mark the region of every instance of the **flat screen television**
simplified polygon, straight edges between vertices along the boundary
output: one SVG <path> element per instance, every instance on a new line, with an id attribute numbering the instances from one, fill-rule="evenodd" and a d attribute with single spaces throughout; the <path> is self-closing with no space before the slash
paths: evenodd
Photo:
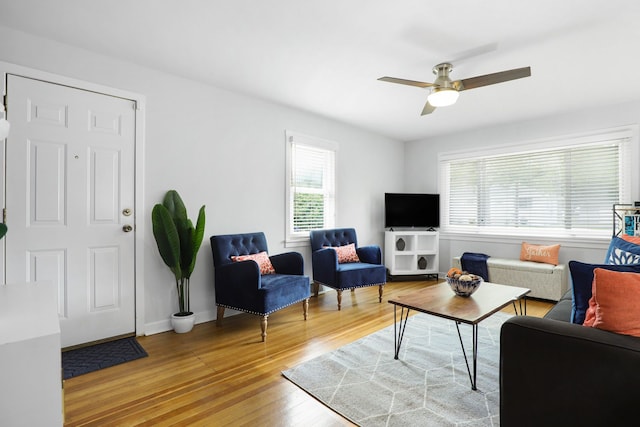
<path id="1" fill-rule="evenodd" d="M 385 193 L 385 228 L 402 227 L 417 227 L 430 229 L 440 227 L 440 215 L 439 194 L 399 193 Z"/>

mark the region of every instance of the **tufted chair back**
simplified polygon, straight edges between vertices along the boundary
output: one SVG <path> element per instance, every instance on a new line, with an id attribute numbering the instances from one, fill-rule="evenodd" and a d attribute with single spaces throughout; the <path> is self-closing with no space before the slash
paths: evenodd
<path id="1" fill-rule="evenodd" d="M 245 255 L 258 253 L 264 251 L 268 252 L 266 237 L 263 232 L 257 232 L 253 233 L 234 234 L 211 236 L 211 242 L 213 253 L 214 267 L 232 263 L 231 256 Z"/>
<path id="2" fill-rule="evenodd" d="M 312 252 L 320 249 L 326 246 L 330 246 L 334 247 L 338 246 L 342 246 L 353 243 L 358 247 L 355 228 L 339 228 L 337 229 L 314 230 L 310 232 L 310 240 Z"/>

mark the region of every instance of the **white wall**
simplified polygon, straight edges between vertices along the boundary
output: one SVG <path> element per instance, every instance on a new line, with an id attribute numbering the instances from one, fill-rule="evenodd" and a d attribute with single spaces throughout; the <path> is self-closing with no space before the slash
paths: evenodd
<path id="1" fill-rule="evenodd" d="M 524 122 L 503 125 L 431 138 L 426 140 L 405 143 L 405 190 L 417 192 L 438 192 L 438 153 L 446 152 L 526 142 L 630 125 L 637 125 L 640 118 L 640 101 L 626 104 L 609 106 L 599 106 L 575 112 L 540 118 Z M 587 262 L 603 262 L 609 239 L 583 239 L 561 240 L 552 238 L 542 239 L 538 237 L 522 236 L 515 238 L 497 238 L 468 235 L 460 236 L 443 234 L 440 243 L 440 271 L 445 273 L 451 265 L 451 257 L 460 255 L 465 251 L 485 253 L 495 257 L 518 258 L 522 241 L 544 244 L 561 243 L 560 261 L 565 263 L 571 260 L 579 260 Z M 640 200 L 640 195 L 636 194 L 634 200 Z M 632 163 L 639 164 L 640 157 Z"/>
<path id="2" fill-rule="evenodd" d="M 205 238 L 192 279 L 191 308 L 198 314 L 198 322 L 214 317 L 213 270 L 208 236 L 215 234 L 265 231 L 271 253 L 284 253 L 285 215 L 285 128 L 339 143 L 337 163 L 337 221 L 339 226 L 356 227 L 361 244 L 383 244 L 383 192 L 402 190 L 404 147 L 401 143 L 311 114 L 277 105 L 118 60 L 0 27 L 0 60 L 53 73 L 141 94 L 146 96 L 145 212 L 136 214 L 149 216 L 153 205 L 160 201 L 168 188 L 178 190 L 194 220 L 200 205 L 206 204 L 207 220 Z M 145 288 L 145 321 L 148 332 L 168 328 L 168 318 L 177 308 L 172 276 L 159 257 L 151 231 L 151 223 L 147 221 L 144 248 Z M 308 248 L 299 248 L 305 257 L 306 271 L 310 274 L 311 261 Z"/>

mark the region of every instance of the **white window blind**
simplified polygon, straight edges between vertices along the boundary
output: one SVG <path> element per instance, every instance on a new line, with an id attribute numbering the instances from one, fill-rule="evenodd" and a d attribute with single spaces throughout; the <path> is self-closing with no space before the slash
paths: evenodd
<path id="1" fill-rule="evenodd" d="M 287 241 L 308 240 L 309 232 L 314 229 L 329 228 L 333 227 L 335 222 L 335 161 L 336 147 L 335 143 L 287 131 L 287 178 Z"/>
<path id="2" fill-rule="evenodd" d="M 608 136 L 580 144 L 568 145 L 558 141 L 542 149 L 481 156 L 458 156 L 440 161 L 441 183 L 445 185 L 446 214 L 445 222 L 449 230 L 490 230 L 494 232 L 507 234 L 524 229 L 571 235 L 598 234 L 611 231 L 612 205 L 628 198 L 630 193 L 629 184 L 631 178 L 629 156 L 630 137 L 616 137 Z"/>

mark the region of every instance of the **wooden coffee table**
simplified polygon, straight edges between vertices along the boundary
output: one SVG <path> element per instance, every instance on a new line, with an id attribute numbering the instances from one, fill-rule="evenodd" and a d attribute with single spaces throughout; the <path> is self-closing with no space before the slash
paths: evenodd
<path id="1" fill-rule="evenodd" d="M 476 389 L 478 323 L 512 303 L 516 314 L 526 314 L 526 296 L 530 291 L 530 289 L 484 282 L 472 296 L 466 297 L 457 296 L 445 282 L 408 294 L 399 296 L 388 301 L 394 305 L 394 331 L 395 359 L 398 359 L 400 349 L 410 311 L 413 310 L 451 320 L 455 323 L 470 379 L 472 391 Z M 471 371 L 459 327 L 461 323 L 472 325 L 473 367 L 473 374 Z M 397 319 L 397 307 L 401 308 L 400 319 L 398 323 Z M 517 301 L 519 303 L 520 313 L 518 313 Z"/>

